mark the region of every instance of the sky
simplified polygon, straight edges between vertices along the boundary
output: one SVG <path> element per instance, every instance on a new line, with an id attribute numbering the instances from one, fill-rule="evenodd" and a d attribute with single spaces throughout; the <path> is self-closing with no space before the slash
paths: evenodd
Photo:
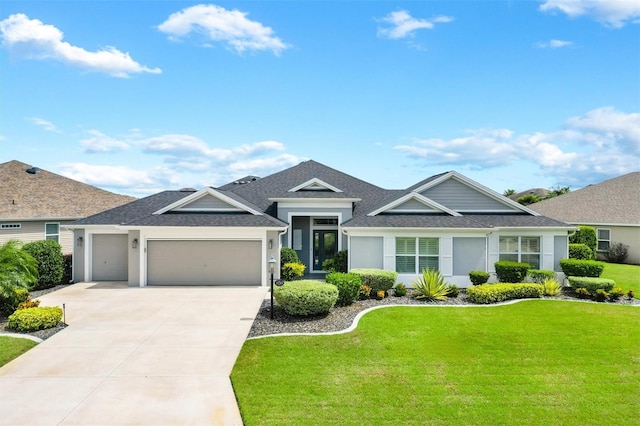
<path id="1" fill-rule="evenodd" d="M 388 189 L 402 189 L 434 174 L 454 170 L 494 190 L 565 187 L 575 189 L 640 169 L 640 0 L 382 1 L 217 1 L 213 3 L 182 1 L 3 1 L 0 8 L 0 163 L 17 160 L 114 192 L 141 197 L 167 189 L 216 187 L 248 175 L 264 176 L 311 159 Z"/>

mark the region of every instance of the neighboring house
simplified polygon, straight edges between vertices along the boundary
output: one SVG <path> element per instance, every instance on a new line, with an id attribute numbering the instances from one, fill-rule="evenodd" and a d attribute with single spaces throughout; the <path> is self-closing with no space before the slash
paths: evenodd
<path id="1" fill-rule="evenodd" d="M 599 183 L 527 206 L 535 211 L 552 218 L 576 225 L 587 225 L 595 227 L 598 241 L 598 253 L 600 258 L 607 251 L 611 243 L 622 243 L 629 246 L 629 253 L 626 263 L 640 264 L 640 172 L 634 172 Z"/>
<path id="2" fill-rule="evenodd" d="M 322 273 L 322 263 L 341 249 L 349 249 L 349 268 L 379 268 L 398 271 L 400 282 L 411 283 L 424 267 L 439 269 L 449 282 L 462 286 L 469 286 L 468 272 L 472 270 L 494 271 L 494 263 L 500 259 L 527 261 L 535 268 L 559 270 L 559 260 L 568 256 L 568 235 L 575 227 L 543 216 L 455 172 L 449 172 L 431 177 L 404 190 L 386 190 L 316 162 L 308 161 L 263 178 L 249 176 L 216 189 L 165 191 L 78 221 L 68 227 L 75 229 L 75 238 L 85 244 L 74 253 L 75 281 L 126 280 L 132 286 L 165 285 L 268 285 L 271 257 L 279 264 L 280 247 L 293 247 L 307 267 L 307 273 Z"/>
<path id="3" fill-rule="evenodd" d="M 112 193 L 14 160 L 0 164 L 0 245 L 11 239 L 29 242 L 47 239 L 55 240 L 61 244 L 63 253 L 72 253 L 74 247 L 72 231 L 65 230 L 61 227 L 77 220 L 133 201 L 135 198 Z"/>

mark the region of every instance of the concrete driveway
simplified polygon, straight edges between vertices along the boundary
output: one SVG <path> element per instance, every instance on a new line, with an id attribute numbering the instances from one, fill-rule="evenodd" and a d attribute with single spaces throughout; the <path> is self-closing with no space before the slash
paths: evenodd
<path id="1" fill-rule="evenodd" d="M 66 306 L 66 321 L 69 326 L 0 369 L 0 425 L 117 425 L 128 424 L 151 425 L 238 425 L 242 423 L 229 375 L 266 293 L 266 288 L 211 287 L 129 288 L 123 283 L 79 283 L 41 297 L 41 306 Z"/>

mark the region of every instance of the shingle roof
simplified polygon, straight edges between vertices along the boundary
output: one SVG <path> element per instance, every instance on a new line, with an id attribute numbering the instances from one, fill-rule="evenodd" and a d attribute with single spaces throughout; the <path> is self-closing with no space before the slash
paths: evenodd
<path id="1" fill-rule="evenodd" d="M 153 213 L 194 193 L 191 192 L 176 191 L 165 191 L 152 195 L 81 220 L 74 222 L 72 226 L 79 225 L 167 226 L 235 226 L 282 227 L 287 225 L 268 215 L 255 215 L 248 213 L 183 213 L 169 212 L 158 215 Z M 257 208 L 234 194 L 231 194 L 227 191 L 220 191 L 243 203 L 253 208 Z"/>
<path id="2" fill-rule="evenodd" d="M 424 215 L 416 214 L 381 214 L 372 217 L 364 216 L 355 217 L 344 224 L 345 227 L 359 227 L 386 228 L 390 227 L 409 228 L 464 228 L 466 229 L 485 228 L 489 227 L 468 217 L 433 214 Z"/>
<path id="3" fill-rule="evenodd" d="M 529 205 L 531 209 L 549 217 L 574 224 L 613 224 L 640 225 L 640 172 L 633 172 L 622 176 L 604 181 L 598 184 L 590 185 L 584 188 L 566 193 L 553 198 Z"/>
<path id="4" fill-rule="evenodd" d="M 114 207 L 130 202 L 135 198 L 106 191 L 56 174 L 39 168 L 34 174 L 25 172 L 32 167 L 27 164 L 15 160 L 0 164 L 0 220 L 24 219 L 83 218 Z"/>

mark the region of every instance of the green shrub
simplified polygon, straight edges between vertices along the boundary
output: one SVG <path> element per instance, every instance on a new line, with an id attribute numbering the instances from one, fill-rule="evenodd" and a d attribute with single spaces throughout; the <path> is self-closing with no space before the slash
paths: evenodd
<path id="1" fill-rule="evenodd" d="M 302 280 L 300 281 L 287 282 L 282 286 L 274 288 L 274 296 L 279 306 L 283 308 L 288 314 L 302 316 L 325 314 L 334 306 L 338 298 L 338 289 L 333 285 L 311 280 Z"/>
<path id="2" fill-rule="evenodd" d="M 571 287 L 575 289 L 581 288 L 585 288 L 592 296 L 596 295 L 597 290 L 601 289 L 607 292 L 611 291 L 615 285 L 615 281 L 609 279 L 589 277 L 569 277 L 568 280 Z"/>
<path id="3" fill-rule="evenodd" d="M 495 303 L 510 299 L 531 298 L 540 298 L 544 293 L 544 289 L 542 285 L 533 283 L 520 283 L 516 284 L 508 283 L 500 283 L 498 284 L 486 284 L 467 288 L 467 294 L 471 303 L 486 304 Z"/>
<path id="4" fill-rule="evenodd" d="M 575 259 L 586 260 L 590 260 L 594 258 L 592 250 L 585 244 L 569 244 L 569 258 Z"/>
<path id="5" fill-rule="evenodd" d="M 336 286 L 338 290 L 338 298 L 335 305 L 342 306 L 350 305 L 358 298 L 360 291 L 360 287 L 362 283 L 360 276 L 352 273 L 333 272 L 326 275 L 326 281 L 328 284 L 332 284 Z"/>
<path id="6" fill-rule="evenodd" d="M 589 291 L 585 288 L 577 288 L 576 287 L 575 292 L 578 298 L 582 298 L 582 299 L 591 297 L 591 295 Z"/>
<path id="7" fill-rule="evenodd" d="M 29 290 L 22 288 L 12 288 L 4 293 L 0 293 L 0 316 L 5 317 L 11 315 L 22 303 L 26 302 L 29 298 Z"/>
<path id="8" fill-rule="evenodd" d="M 469 273 L 470 281 L 471 281 L 473 285 L 480 285 L 485 283 L 489 280 L 490 276 L 488 272 L 476 270 L 474 271 L 470 271 Z"/>
<path id="9" fill-rule="evenodd" d="M 620 287 L 614 287 L 609 294 L 610 299 L 613 300 L 617 300 L 621 298 L 624 294 L 624 292 L 622 288 Z"/>
<path id="10" fill-rule="evenodd" d="M 25 245 L 21 248 L 35 258 L 38 264 L 39 279 L 33 289 L 44 289 L 53 287 L 59 284 L 62 280 L 64 269 L 64 262 L 60 244 L 52 240 L 41 240 L 23 244 Z"/>
<path id="11" fill-rule="evenodd" d="M 422 269 L 422 276 L 412 283 L 414 289 L 413 293 L 416 299 L 437 300 L 447 300 L 448 286 L 440 272 L 436 270 L 428 269 Z"/>
<path id="12" fill-rule="evenodd" d="M 584 244 L 588 246 L 592 252 L 592 259 L 594 259 L 597 247 L 597 237 L 595 228 L 590 226 L 584 226 L 580 225 L 578 230 L 573 234 L 569 236 L 569 244 Z"/>
<path id="13" fill-rule="evenodd" d="M 399 283 L 395 285 L 394 290 L 394 296 L 398 297 L 402 297 L 407 295 L 407 288 L 404 284 L 400 283 Z"/>
<path id="14" fill-rule="evenodd" d="M 611 243 L 608 250 L 605 254 L 607 260 L 613 263 L 623 263 L 626 259 L 628 255 L 628 250 L 629 246 L 621 243 Z"/>
<path id="15" fill-rule="evenodd" d="M 512 283 L 518 283 L 523 282 L 528 270 L 530 269 L 530 265 L 527 263 L 511 261 L 499 261 L 494 263 L 497 277 L 499 282 Z"/>
<path id="16" fill-rule="evenodd" d="M 606 301 L 609 297 L 609 293 L 602 289 L 597 289 L 596 291 L 595 298 L 598 301 L 602 301 L 600 302 Z"/>
<path id="17" fill-rule="evenodd" d="M 557 280 L 553 279 L 545 279 L 542 283 L 543 288 L 544 290 L 544 294 L 550 296 L 554 296 L 558 295 L 561 291 L 561 286 Z"/>
<path id="18" fill-rule="evenodd" d="M 456 298 L 459 294 L 459 289 L 456 285 L 452 284 L 449 284 L 447 287 L 447 297 Z"/>
<path id="19" fill-rule="evenodd" d="M 348 250 L 342 250 L 337 253 L 333 258 L 325 260 L 322 265 L 323 270 L 330 272 L 341 272 L 346 273 L 348 269 Z"/>
<path id="20" fill-rule="evenodd" d="M 360 276 L 363 284 L 369 286 L 374 293 L 375 293 L 379 290 L 387 291 L 392 288 L 396 281 L 398 276 L 398 273 L 394 271 L 383 270 L 379 269 L 352 269 L 349 273 L 354 273 Z"/>
<path id="21" fill-rule="evenodd" d="M 555 272 L 550 270 L 537 270 L 531 269 L 527 272 L 527 276 L 531 282 L 538 283 L 542 283 L 548 279 L 555 279 Z"/>
<path id="22" fill-rule="evenodd" d="M 305 264 L 293 262 L 291 263 L 287 263 L 283 265 L 281 272 L 281 278 L 287 281 L 292 281 L 298 278 L 303 276 L 306 268 Z"/>
<path id="23" fill-rule="evenodd" d="M 18 310 L 8 317 L 7 324 L 7 328 L 23 332 L 30 332 L 55 327 L 60 323 L 63 313 L 61 307 L 34 307 L 32 308 Z"/>
<path id="24" fill-rule="evenodd" d="M 291 263 L 301 263 L 296 251 L 294 249 L 286 247 L 282 247 L 280 251 L 280 263 L 281 277 L 283 277 L 283 273 L 284 265 Z"/>
<path id="25" fill-rule="evenodd" d="M 567 277 L 573 276 L 582 277 L 599 277 L 602 273 L 606 263 L 592 260 L 562 259 L 560 262 L 560 266 L 562 270 Z"/>
<path id="26" fill-rule="evenodd" d="M 370 297 L 372 289 L 368 285 L 362 284 L 360 287 L 359 295 L 361 299 L 366 299 Z"/>

